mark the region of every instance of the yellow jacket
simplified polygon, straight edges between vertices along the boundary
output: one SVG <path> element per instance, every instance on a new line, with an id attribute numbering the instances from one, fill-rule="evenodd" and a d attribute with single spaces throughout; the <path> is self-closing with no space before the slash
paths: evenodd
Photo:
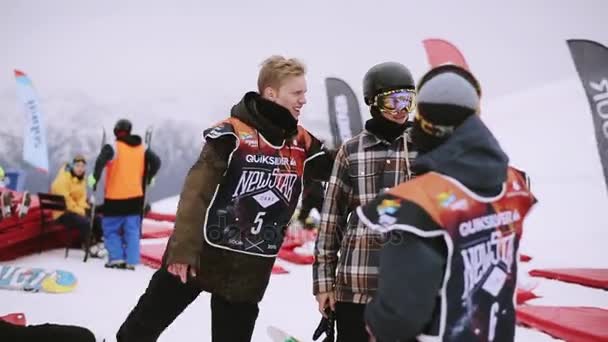
<path id="1" fill-rule="evenodd" d="M 86 201 L 87 197 L 86 183 L 85 179 L 79 179 L 71 174 L 70 170 L 65 164 L 59 171 L 51 186 L 51 193 L 54 194 L 61 195 L 65 198 L 66 202 L 67 211 L 85 216 L 85 209 L 90 208 Z M 60 211 L 53 211 L 53 218 L 56 219 L 65 212 Z"/>

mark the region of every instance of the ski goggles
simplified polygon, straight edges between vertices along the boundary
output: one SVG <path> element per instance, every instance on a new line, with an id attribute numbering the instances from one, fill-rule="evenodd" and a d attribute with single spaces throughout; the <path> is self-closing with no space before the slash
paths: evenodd
<path id="1" fill-rule="evenodd" d="M 414 110 L 415 106 L 415 100 L 416 94 L 415 90 L 405 89 L 398 89 L 381 93 L 375 96 L 374 99 L 373 105 L 377 106 L 380 111 L 386 113 L 397 113 L 404 110 L 410 113 Z"/>
<path id="2" fill-rule="evenodd" d="M 418 113 L 416 113 L 415 120 L 419 125 L 422 130 L 427 134 L 439 138 L 444 138 L 452 134 L 455 128 L 454 126 L 441 125 L 432 123 L 424 118 Z"/>
<path id="3" fill-rule="evenodd" d="M 73 164 L 77 164 L 75 163 L 81 162 L 85 164 L 87 164 L 85 157 L 81 155 L 77 155 L 73 158 L 72 163 Z"/>

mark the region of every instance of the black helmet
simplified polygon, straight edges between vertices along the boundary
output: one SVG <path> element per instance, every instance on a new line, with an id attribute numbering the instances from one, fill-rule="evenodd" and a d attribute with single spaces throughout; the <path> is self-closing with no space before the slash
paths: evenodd
<path id="1" fill-rule="evenodd" d="M 114 135 L 117 136 L 119 135 L 119 132 L 126 132 L 126 135 L 129 135 L 131 133 L 132 125 L 130 121 L 126 119 L 121 119 L 116 122 L 116 123 L 114 127 Z"/>
<path id="2" fill-rule="evenodd" d="M 373 66 L 365 75 L 363 81 L 363 90 L 364 100 L 367 105 L 371 105 L 375 96 L 386 91 L 398 89 L 415 89 L 415 83 L 411 74 L 408 68 L 401 64 L 396 62 L 385 62 Z"/>

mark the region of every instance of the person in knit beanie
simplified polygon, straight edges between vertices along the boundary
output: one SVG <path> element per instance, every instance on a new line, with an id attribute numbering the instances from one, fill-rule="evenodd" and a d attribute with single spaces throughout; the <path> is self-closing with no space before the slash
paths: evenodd
<path id="1" fill-rule="evenodd" d="M 419 153 L 412 166 L 417 178 L 392 188 L 357 210 L 358 217 L 369 229 L 386 234 L 387 242 L 382 246 L 378 278 L 379 288 L 371 302 L 366 306 L 365 319 L 368 331 L 379 341 L 410 341 L 426 339 L 444 341 L 514 341 L 516 316 L 513 302 L 517 281 L 518 250 L 524 219 L 536 200 L 527 185 L 525 175 L 508 164 L 509 159 L 479 115 L 480 90 L 462 70 L 444 67 L 430 71 L 419 81 L 417 110 L 412 130 L 412 142 Z"/>

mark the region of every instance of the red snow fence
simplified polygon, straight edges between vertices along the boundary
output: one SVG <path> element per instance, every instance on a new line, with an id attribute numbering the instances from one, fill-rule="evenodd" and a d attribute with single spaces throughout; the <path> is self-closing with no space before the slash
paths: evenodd
<path id="1" fill-rule="evenodd" d="M 166 248 L 166 242 L 159 242 L 161 243 L 145 244 L 141 245 L 140 251 L 142 264 L 146 265 L 152 268 L 157 269 L 161 267 L 162 263 L 162 257 Z M 290 273 L 285 269 L 276 263 L 272 270 L 272 274 L 285 274 Z"/>
<path id="2" fill-rule="evenodd" d="M 577 284 L 590 287 L 608 290 L 608 269 L 592 268 L 564 268 L 562 269 L 536 269 L 529 272 L 531 276 L 557 280 L 565 282 Z"/>
<path id="3" fill-rule="evenodd" d="M 313 264 L 315 259 L 313 255 L 304 254 L 300 254 L 295 252 L 295 248 L 283 248 L 279 249 L 278 258 L 295 264 L 304 265 L 309 265 Z"/>
<path id="4" fill-rule="evenodd" d="M 0 316 L 0 321 L 4 321 L 4 322 L 19 326 L 26 326 L 27 321 L 24 313 L 12 313 L 4 316 Z"/>
<path id="5" fill-rule="evenodd" d="M 571 342 L 608 341 L 608 310 L 590 307 L 570 307 L 523 305 L 516 307 L 518 324 L 539 330 L 557 338 Z"/>
<path id="6" fill-rule="evenodd" d="M 534 299 L 541 298 L 531 291 L 518 288 L 516 291 L 516 304 L 519 305 L 525 304 L 527 302 Z"/>
<path id="7" fill-rule="evenodd" d="M 173 224 L 169 222 L 163 221 L 157 221 L 148 219 L 144 219 L 142 223 L 142 239 L 160 238 L 167 237 L 171 235 L 173 231 Z"/>
<path id="8" fill-rule="evenodd" d="M 296 251 L 296 248 L 300 247 L 305 244 L 316 240 L 317 232 L 312 230 L 299 229 L 295 231 L 288 230 L 283 243 L 278 254 L 278 258 L 295 264 L 304 265 L 309 265 L 314 263 L 314 256 L 309 254 L 301 254 Z"/>
<path id="9" fill-rule="evenodd" d="M 530 262 L 532 259 L 532 257 L 528 255 L 524 254 L 520 254 L 520 262 Z"/>
<path id="10" fill-rule="evenodd" d="M 272 274 L 287 274 L 290 272 L 281 266 L 275 263 L 273 266 L 272 270 Z"/>
<path id="11" fill-rule="evenodd" d="M 161 213 L 150 211 L 144 217 L 152 220 L 161 221 L 175 222 L 176 218 L 176 214 L 171 214 Z"/>
<path id="12" fill-rule="evenodd" d="M 160 268 L 162 263 L 162 257 L 166 248 L 166 242 L 159 242 L 161 243 L 147 244 L 142 244 L 140 248 L 141 263 L 150 267 L 156 269 Z"/>

